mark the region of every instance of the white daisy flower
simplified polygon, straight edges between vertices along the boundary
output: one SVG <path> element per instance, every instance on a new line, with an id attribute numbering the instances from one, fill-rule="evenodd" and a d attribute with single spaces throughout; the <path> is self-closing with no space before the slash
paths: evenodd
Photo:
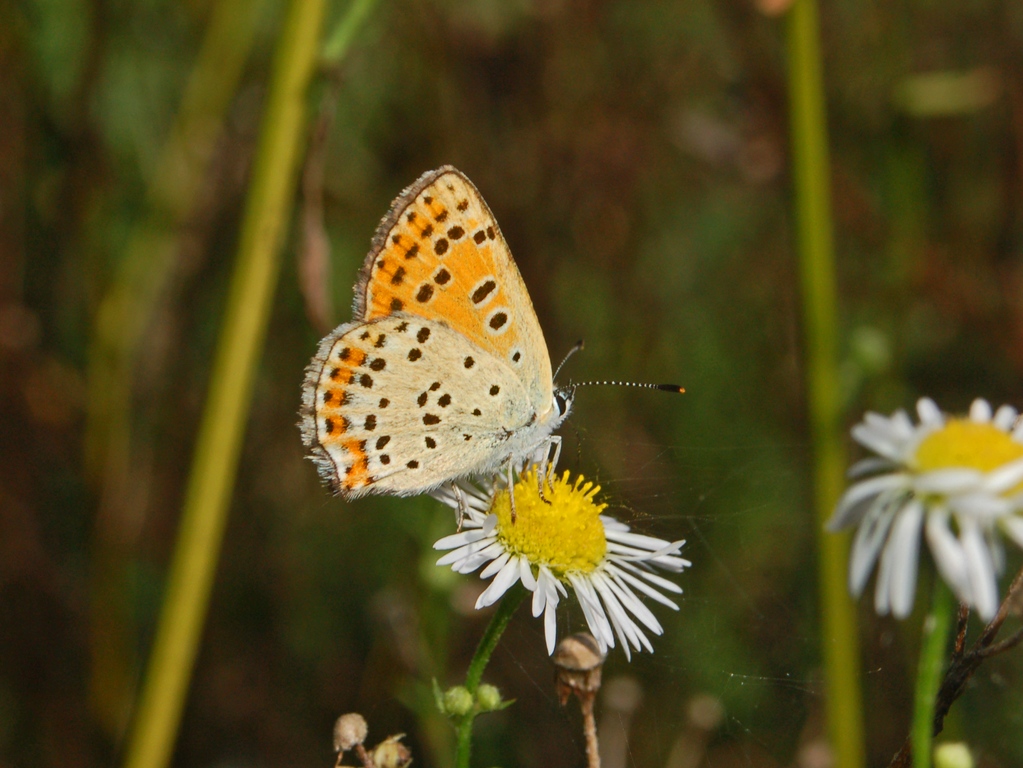
<path id="1" fill-rule="evenodd" d="M 518 581 L 532 593 L 532 616 L 543 615 L 548 654 L 553 653 L 556 643 L 556 608 L 571 586 L 577 595 L 585 619 L 602 652 L 615 645 L 616 636 L 631 661 L 631 648 L 653 650 L 643 628 L 659 636 L 663 628 L 638 593 L 678 611 L 678 605 L 661 592 L 682 593 L 676 584 L 653 573 L 654 567 L 677 573 L 692 564 L 678 555 L 684 541 L 671 542 L 630 532 L 629 527 L 601 513 L 607 505 L 593 501 L 600 488 L 580 476 L 572 483 L 568 472 L 553 478 L 544 492 L 549 504 L 539 497 L 535 469 L 523 473 L 515 484 L 515 522 L 511 517 L 510 499 L 506 486 L 480 488 L 466 483 L 433 492 L 434 497 L 457 510 L 460 506 L 465 513 L 462 532 L 440 539 L 434 547 L 450 551 L 438 560 L 438 565 L 449 565 L 458 573 L 470 573 L 485 565 L 480 578 L 494 578 L 476 602 L 477 610 L 493 604 Z"/>
<path id="2" fill-rule="evenodd" d="M 1014 408 L 1004 405 L 994 412 L 983 398 L 974 401 L 966 418 L 947 417 L 926 397 L 917 403 L 918 426 L 900 409 L 889 418 L 870 412 L 852 429 L 852 437 L 878 455 L 854 464 L 849 475 L 858 479 L 844 494 L 828 527 L 833 531 L 858 525 L 850 560 L 849 587 L 854 596 L 861 593 L 880 555 L 874 603 L 879 614 L 909 615 L 914 601 L 920 535 L 922 529 L 939 572 L 960 600 L 975 608 L 983 619 L 991 620 L 999 605 L 997 578 L 1005 564 L 1000 531 L 1023 548 L 1023 427 Z"/>

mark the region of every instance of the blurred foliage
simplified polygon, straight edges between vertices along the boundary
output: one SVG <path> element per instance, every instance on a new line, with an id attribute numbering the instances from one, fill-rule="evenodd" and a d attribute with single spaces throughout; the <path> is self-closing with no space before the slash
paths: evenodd
<path id="1" fill-rule="evenodd" d="M 689 390 L 682 398 L 607 388 L 583 390 L 567 427 L 563 465 L 599 478 L 612 505 L 640 531 L 689 541 L 681 612 L 656 611 L 667 628 L 653 655 L 611 656 L 605 676 L 633 676 L 643 694 L 630 724 L 628 759 L 636 766 L 676 766 L 696 741 L 712 765 L 790 766 L 822 737 L 812 512 L 789 186 L 781 23 L 762 1 L 416 0 L 379 4 L 345 59 L 326 154 L 324 215 L 333 255 L 334 322 L 346 321 L 355 272 L 391 199 L 424 170 L 451 162 L 471 177 L 495 211 L 531 291 L 554 360 L 585 338 L 562 378 L 679 381 Z M 217 334 L 280 8 L 275 0 L 259 5 L 251 53 L 190 206 L 177 219 L 156 221 L 175 244 L 166 282 L 145 310 L 127 392 L 130 461 L 125 478 L 89 472 L 84 461 L 89 359 L 99 308 L 126 256 L 132 229 L 154 218 L 151 191 L 216 2 L 152 0 L 0 0 L 0 765 L 108 765 L 119 761 L 133 691 L 150 643 Z M 931 394 L 945 409 L 963 410 L 975 395 L 1023 407 L 1023 6 L 1003 0 L 904 4 L 837 2 L 822 7 L 843 341 L 841 371 L 850 423 L 866 408 L 889 411 Z M 451 513 L 428 499 L 334 500 L 318 485 L 295 430 L 302 370 L 317 342 L 294 266 L 284 272 L 255 397 L 224 555 L 176 757 L 179 764 L 329 764 L 331 723 L 344 710 L 365 713 L 373 739 L 404 730 L 419 766 L 447 766 L 453 734 L 432 708 L 431 676 L 446 685 L 459 681 L 486 620 L 470 610 L 479 582 L 435 569 L 431 542 L 452 529 Z M 578 713 L 557 706 L 540 626 L 523 611 L 512 622 L 486 676 L 517 704 L 479 720 L 478 765 L 579 765 L 584 751 Z M 877 620 L 866 599 L 860 610 L 870 763 L 885 764 L 907 732 L 920 620 Z M 1017 651 L 984 666 L 946 727 L 991 766 L 1023 765 L 1023 657 Z M 113 538 L 122 559 L 116 594 L 97 598 L 97 552 Z M 705 693 L 719 698 L 725 717 L 707 739 L 694 741 L 692 707 Z M 113 611 L 118 642 L 97 642 L 96 621 Z M 560 620 L 580 628 L 581 612 L 569 601 Z M 111 497 L 123 514 L 105 519 Z M 325 83 L 309 97 L 318 110 Z"/>

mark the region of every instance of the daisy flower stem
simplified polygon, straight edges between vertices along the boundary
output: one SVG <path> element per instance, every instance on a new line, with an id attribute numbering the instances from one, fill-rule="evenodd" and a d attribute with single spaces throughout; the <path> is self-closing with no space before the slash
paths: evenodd
<path id="1" fill-rule="evenodd" d="M 498 642 L 510 620 L 521 603 L 527 592 L 519 583 L 506 592 L 480 641 L 469 667 L 466 677 L 465 687 L 474 697 L 480 684 L 483 673 Z M 455 768 L 469 768 L 472 728 L 473 722 L 477 713 L 475 708 L 461 718 L 457 728 L 457 737 L 455 763 Z"/>
<path id="2" fill-rule="evenodd" d="M 941 578 L 935 577 L 931 610 L 925 622 L 915 690 L 912 732 L 913 763 L 916 768 L 931 768 L 936 698 L 941 684 L 946 648 L 956 604 L 950 590 Z"/>

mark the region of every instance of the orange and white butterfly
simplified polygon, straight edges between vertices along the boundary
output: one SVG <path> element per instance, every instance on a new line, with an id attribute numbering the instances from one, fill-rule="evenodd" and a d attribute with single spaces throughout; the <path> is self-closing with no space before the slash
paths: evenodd
<path id="1" fill-rule="evenodd" d="M 335 492 L 349 498 L 369 493 L 417 495 L 467 475 L 493 474 L 560 447 L 560 438 L 552 434 L 569 412 L 573 389 L 555 390 L 547 347 L 528 292 L 490 209 L 469 179 L 450 165 L 424 174 L 395 200 L 377 230 L 355 288 L 354 319 L 325 336 L 305 374 L 301 425 L 303 438 L 321 474 Z"/>

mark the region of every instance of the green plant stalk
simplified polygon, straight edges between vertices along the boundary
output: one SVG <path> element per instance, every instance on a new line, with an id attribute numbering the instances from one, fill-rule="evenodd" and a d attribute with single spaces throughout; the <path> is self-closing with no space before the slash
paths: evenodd
<path id="1" fill-rule="evenodd" d="M 142 340 L 161 304 L 181 246 L 181 226 L 193 212 L 209 170 L 214 148 L 249 54 L 265 1 L 218 0 L 211 11 L 200 49 L 160 157 L 148 178 L 145 214 L 128 235 L 127 246 L 111 282 L 100 301 L 90 339 L 85 454 L 85 465 L 91 480 L 101 483 L 92 547 L 90 626 L 91 661 L 89 695 L 94 715 L 108 734 L 122 734 L 127 706 L 133 691 L 134 638 L 136 634 L 127 597 L 128 574 L 140 510 L 128 500 L 139 495 L 128 490 L 133 475 L 146 475 L 133 448 L 131 412 L 134 376 Z"/>
<path id="2" fill-rule="evenodd" d="M 483 673 L 499 640 L 512 617 L 527 593 L 521 584 L 517 584 L 505 594 L 481 639 L 467 672 L 465 687 L 474 697 L 481 681 Z M 470 761 L 472 728 L 476 713 L 475 710 L 463 717 L 457 728 L 455 763 L 456 768 L 469 768 Z"/>
<path id="3" fill-rule="evenodd" d="M 302 143 L 306 135 L 306 93 L 315 70 L 326 0 L 291 0 L 287 9 L 275 59 L 238 248 L 237 259 L 186 494 L 180 528 L 154 644 L 127 753 L 128 768 L 165 768 L 170 760 L 199 643 L 227 519 L 228 508 L 260 350 L 264 340 L 280 264 L 280 250 L 293 200 Z"/>
<path id="4" fill-rule="evenodd" d="M 126 429 L 132 377 L 138 350 L 158 301 L 171 275 L 181 235 L 178 229 L 194 209 L 226 114 L 249 56 L 258 20 L 267 1 L 220 0 L 212 8 L 204 39 L 161 154 L 147 180 L 145 217 L 131 229 L 125 251 L 112 281 L 98 305 L 89 352 L 89 384 L 85 446 L 86 468 L 95 477 L 100 475 L 106 454 L 118 449 L 118 432 Z"/>
<path id="5" fill-rule="evenodd" d="M 831 515 L 843 487 L 845 462 L 837 368 L 837 296 L 834 265 L 829 180 L 830 175 L 818 14 L 815 0 L 796 0 L 788 14 L 787 45 L 791 147 L 802 296 L 807 385 L 814 460 L 814 497 L 819 546 L 819 570 L 828 729 L 838 768 L 861 768 L 865 763 L 859 668 L 859 650 L 854 605 L 846 593 L 845 570 L 848 553 L 848 538 L 824 533 L 824 524 Z"/>
<path id="6" fill-rule="evenodd" d="M 914 768 L 931 768 L 935 707 L 945 665 L 946 651 L 955 605 L 951 592 L 940 576 L 935 573 L 931 610 L 924 623 L 922 640 L 914 698 L 914 712 L 912 728 L 912 751 Z"/>
<path id="7" fill-rule="evenodd" d="M 321 61 L 322 65 L 326 67 L 336 66 L 343 60 L 357 32 L 361 27 L 379 0 L 351 0 L 349 7 L 330 34 L 324 46 Z"/>

